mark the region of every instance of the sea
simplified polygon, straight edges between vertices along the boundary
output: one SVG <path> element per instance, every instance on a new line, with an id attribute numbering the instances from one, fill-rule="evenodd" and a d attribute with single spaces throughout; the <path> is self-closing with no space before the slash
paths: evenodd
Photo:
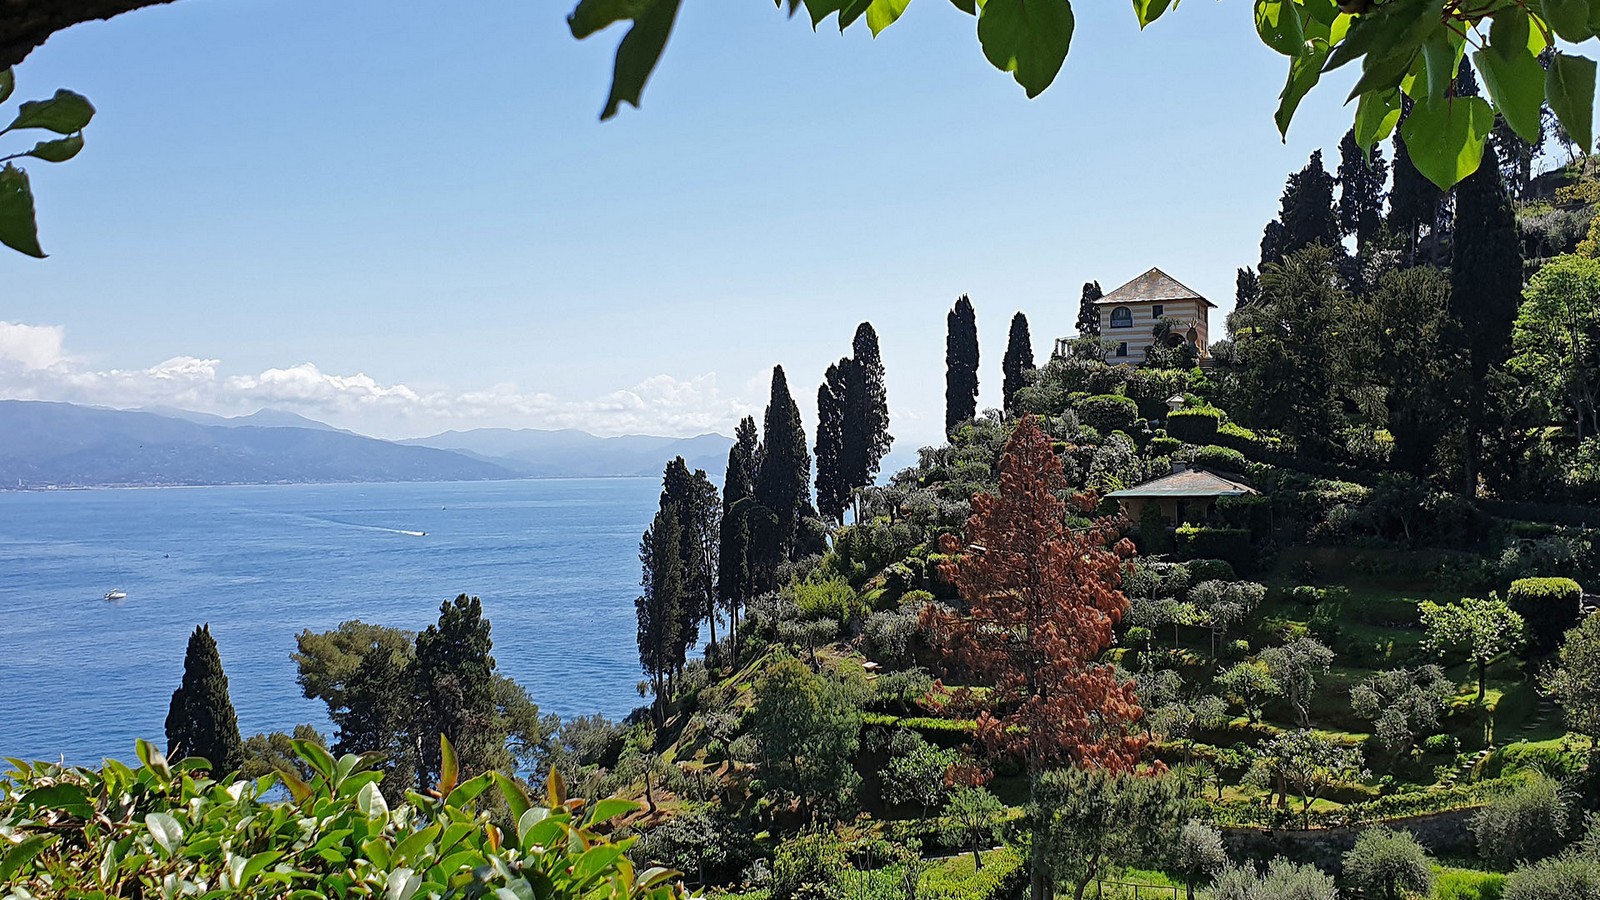
<path id="1" fill-rule="evenodd" d="M 658 502 L 658 478 L 606 478 L 486 482 L 241 486 L 0 492 L 0 755 L 97 766 L 104 757 L 132 760 L 135 737 L 164 746 L 164 720 L 172 692 L 179 684 L 187 638 L 204 622 L 216 639 L 244 736 L 311 723 L 327 734 L 331 730 L 324 705 L 301 696 L 291 655 L 299 632 L 326 630 L 353 619 L 418 631 L 437 619 L 440 604 L 462 593 L 479 596 L 490 622 L 498 671 L 524 685 L 545 714 L 623 717 L 641 703 L 633 601 L 639 590 L 638 542 Z M 127 592 L 123 601 L 102 599 L 113 588 Z"/>

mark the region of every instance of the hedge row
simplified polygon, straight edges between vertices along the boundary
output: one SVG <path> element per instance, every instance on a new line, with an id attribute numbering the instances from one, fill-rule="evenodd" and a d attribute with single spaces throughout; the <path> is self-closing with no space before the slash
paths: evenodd
<path id="1" fill-rule="evenodd" d="M 966 853 L 936 862 L 924 871 L 919 882 L 919 896 L 925 900 L 991 900 L 1011 896 L 1019 885 L 1023 874 L 1023 856 L 1016 849 L 1009 846 L 983 853 L 983 867 L 975 868 L 971 853 Z"/>

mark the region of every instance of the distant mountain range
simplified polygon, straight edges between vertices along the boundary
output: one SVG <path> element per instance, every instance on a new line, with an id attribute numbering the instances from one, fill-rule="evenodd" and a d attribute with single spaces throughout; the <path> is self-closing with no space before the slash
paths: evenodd
<path id="1" fill-rule="evenodd" d="M 288 412 L 273 409 L 232 418 L 172 409 L 128 411 L 41 401 L 0 400 L 0 488 L 77 487 L 125 485 L 190 485 L 305 482 L 449 481 L 517 478 L 658 475 L 671 457 L 682 454 L 692 466 L 721 472 L 731 440 L 714 434 L 685 439 L 642 436 L 601 438 L 579 431 L 478 429 L 398 443 L 355 434 Z"/>

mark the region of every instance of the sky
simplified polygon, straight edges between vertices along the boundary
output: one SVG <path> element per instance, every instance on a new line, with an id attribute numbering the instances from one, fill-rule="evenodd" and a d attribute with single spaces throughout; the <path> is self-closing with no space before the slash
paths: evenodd
<path id="1" fill-rule="evenodd" d="M 765 405 L 772 365 L 782 364 L 809 425 L 825 366 L 848 351 L 857 322 L 872 321 L 881 338 L 897 451 L 937 442 L 942 432 L 945 312 L 965 292 L 977 307 L 982 353 L 980 409 L 999 405 L 1000 364 L 1011 314 L 1025 311 L 1041 363 L 1057 337 L 1072 334 L 1082 283 L 1097 279 L 1107 291 L 1156 265 L 1218 303 L 1213 334 L 1231 305 L 1236 267 L 1253 263 L 1287 175 L 1321 145 L 1333 163 L 1354 108 L 1342 106 L 1351 73 L 1336 72 L 1305 101 L 1284 144 L 1272 121 L 1287 62 L 1258 42 L 1244 0 L 1191 1 L 1140 33 L 1127 3 L 1079 1 L 1073 49 L 1055 85 L 1034 101 L 981 56 L 973 19 L 940 0 L 920 0 L 876 40 L 861 24 L 844 35 L 759 2 L 688 0 L 640 108 L 600 123 L 619 27 L 579 42 L 566 31 L 567 2 L 381 3 L 371 0 L 184 0 L 60 32 L 17 69 L 17 101 L 71 87 L 97 105 L 81 156 L 63 165 L 29 164 L 47 260 L 0 252 L 0 397 L 61 400 L 118 407 L 176 406 L 230 415 L 279 407 L 380 437 L 405 437 L 469 427 L 575 427 L 599 434 L 724 432 Z"/>

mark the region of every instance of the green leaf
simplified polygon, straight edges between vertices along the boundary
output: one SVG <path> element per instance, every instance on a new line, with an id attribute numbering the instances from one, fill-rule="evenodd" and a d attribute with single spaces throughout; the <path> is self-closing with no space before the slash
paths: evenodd
<path id="1" fill-rule="evenodd" d="M 389 874 L 386 900 L 408 900 L 417 893 L 422 883 L 422 874 L 401 866 Z"/>
<path id="2" fill-rule="evenodd" d="M 958 9 L 967 14 L 977 16 L 977 7 L 976 0 L 951 0 L 952 4 Z"/>
<path id="3" fill-rule="evenodd" d="M 1545 93 L 1544 72 L 1535 57 L 1526 51 L 1524 43 L 1523 53 L 1508 60 L 1493 48 L 1474 52 L 1473 62 L 1498 110 L 1510 127 L 1520 136 L 1531 143 L 1537 142 Z"/>
<path id="4" fill-rule="evenodd" d="M 10 67 L 0 71 L 0 102 L 3 102 L 9 98 L 14 91 L 15 83 L 14 71 Z"/>
<path id="5" fill-rule="evenodd" d="M 1401 127 L 1408 153 L 1419 171 L 1437 186 L 1447 190 L 1476 169 L 1481 161 L 1484 142 L 1493 126 L 1494 114 L 1488 102 L 1479 97 L 1461 97 L 1429 103 L 1417 103 Z"/>
<path id="6" fill-rule="evenodd" d="M 634 19 L 634 23 L 617 48 L 612 83 L 608 100 L 600 118 L 606 120 L 614 117 L 624 101 L 637 108 L 646 82 L 660 58 L 674 23 L 681 0 L 648 0 L 648 6 Z"/>
<path id="7" fill-rule="evenodd" d="M 911 0 L 871 0 L 866 12 L 867 23 L 874 37 L 898 20 L 908 6 Z"/>
<path id="8" fill-rule="evenodd" d="M 61 88 L 50 100 L 25 102 L 21 104 L 16 118 L 5 130 L 13 130 L 39 128 L 66 135 L 81 131 L 93 117 L 95 110 L 86 97 Z"/>
<path id="9" fill-rule="evenodd" d="M 1596 72 L 1596 63 L 1588 58 L 1557 52 L 1546 74 L 1545 91 L 1547 101 L 1569 136 L 1587 153 L 1592 150 L 1592 133 Z"/>
<path id="10" fill-rule="evenodd" d="M 1141 30 L 1158 19 L 1169 9 L 1177 7 L 1177 0 L 1133 0 L 1134 8 Z"/>
<path id="11" fill-rule="evenodd" d="M 1291 61 L 1289 74 L 1284 88 L 1280 95 L 1280 105 L 1274 117 L 1282 137 L 1286 142 L 1286 133 L 1296 109 L 1303 98 L 1319 81 L 1323 65 L 1329 53 L 1329 47 L 1325 41 L 1316 39 L 1307 42 L 1305 51 Z"/>
<path id="12" fill-rule="evenodd" d="M 389 810 L 387 804 L 375 783 L 369 782 L 361 787 L 356 794 L 356 803 L 359 810 L 368 818 L 372 818 L 387 815 Z"/>
<path id="13" fill-rule="evenodd" d="M 182 844 L 184 833 L 182 826 L 176 819 L 165 813 L 153 812 L 146 815 L 146 824 L 156 843 L 170 855 L 173 855 Z"/>
<path id="14" fill-rule="evenodd" d="M 491 785 L 490 775 L 484 773 L 459 784 L 445 798 L 447 804 L 459 808 L 465 806 L 484 792 Z"/>
<path id="15" fill-rule="evenodd" d="M 273 850 L 265 850 L 257 853 L 250 857 L 243 869 L 236 883 L 241 888 L 245 886 L 254 878 L 284 855 L 283 851 Z"/>
<path id="16" fill-rule="evenodd" d="M 532 804 L 527 794 L 515 780 L 495 770 L 491 770 L 490 775 L 506 803 L 513 822 L 519 821 Z"/>
<path id="17" fill-rule="evenodd" d="M 815 31 L 822 21 L 830 15 L 840 12 L 842 0 L 803 0 Z"/>
<path id="18" fill-rule="evenodd" d="M 1272 49 L 1286 56 L 1297 57 L 1306 43 L 1298 7 L 1292 0 L 1256 0 L 1254 11 L 1257 32 L 1263 42 Z"/>
<path id="19" fill-rule="evenodd" d="M 435 787 L 436 793 L 442 798 L 447 797 L 455 788 L 459 780 L 459 764 L 457 756 L 452 744 L 442 733 L 440 739 L 441 761 L 439 780 Z"/>
<path id="20" fill-rule="evenodd" d="M 1363 93 L 1359 100 L 1354 122 L 1355 136 L 1358 144 L 1369 157 L 1373 147 L 1391 134 L 1399 121 L 1402 109 L 1401 93 L 1397 88 Z"/>
<path id="21" fill-rule="evenodd" d="M 1513 5 L 1495 12 L 1491 24 L 1489 49 L 1498 55 L 1505 61 L 1509 62 L 1520 56 L 1525 52 L 1533 52 L 1529 47 L 1529 34 L 1531 26 L 1527 9 Z"/>
<path id="22" fill-rule="evenodd" d="M 40 259 L 46 256 L 38 242 L 33 199 L 29 182 L 26 172 L 7 163 L 0 171 L 0 243 L 17 251 Z"/>
<path id="23" fill-rule="evenodd" d="M 29 862 L 46 848 L 53 838 L 45 835 L 34 834 L 23 839 L 0 856 L 0 884 L 9 884 L 13 875 L 20 871 Z"/>
<path id="24" fill-rule="evenodd" d="M 79 818 L 90 818 L 93 814 L 93 809 L 83 788 L 72 783 L 59 783 L 38 788 L 29 791 L 20 798 L 17 805 L 26 810 L 48 809 L 61 811 Z"/>
<path id="25" fill-rule="evenodd" d="M 998 69 L 1011 73 L 1030 98 L 1035 97 L 1052 83 L 1066 58 L 1075 26 L 1074 17 L 1069 0 L 987 0 L 980 10 L 977 32 L 984 55 Z"/>
<path id="26" fill-rule="evenodd" d="M 1594 35 L 1589 26 L 1590 13 L 1588 0 L 1543 0 L 1541 7 L 1543 17 L 1560 38 L 1573 42 L 1581 42 Z"/>
<path id="27" fill-rule="evenodd" d="M 619 798 L 605 798 L 596 803 L 590 820 L 595 823 L 605 822 L 612 818 L 636 811 L 640 808 L 638 804 L 632 801 Z"/>
<path id="28" fill-rule="evenodd" d="M 1427 69 L 1427 96 L 1429 100 L 1443 99 L 1453 94 L 1453 84 L 1458 72 L 1465 43 L 1457 33 L 1449 29 L 1438 29 L 1430 33 L 1423 45 L 1423 52 Z"/>
<path id="29" fill-rule="evenodd" d="M 583 39 L 619 21 L 636 19 L 648 6 L 647 0 L 581 0 L 567 18 L 570 30 L 574 38 Z"/>

